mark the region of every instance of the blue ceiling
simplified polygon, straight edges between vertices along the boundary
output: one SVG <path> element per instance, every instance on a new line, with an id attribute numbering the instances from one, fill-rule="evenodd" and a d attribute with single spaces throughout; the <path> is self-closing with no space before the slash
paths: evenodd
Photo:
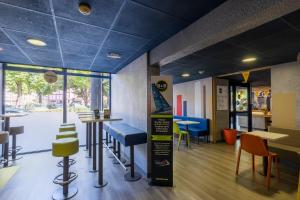
<path id="1" fill-rule="evenodd" d="M 105 0 L 85 0 L 92 6 L 92 13 L 87 16 L 80 14 L 78 10 L 79 0 L 0 0 L 0 46 L 3 50 L 0 53 L 0 62 L 4 62 L 76 69 L 115 73 L 142 54 L 150 50 L 213 9 L 226 0 Z M 41 39 L 46 42 L 48 46 L 42 47 L 37 47 L 30 45 L 25 41 L 30 38 Z M 111 59 L 106 56 L 111 52 L 120 54 L 122 59 Z"/>
<path id="2" fill-rule="evenodd" d="M 289 62 L 296 61 L 298 52 L 300 52 L 300 10 L 294 12 L 248 31 L 201 50 L 161 67 L 161 73 L 167 75 L 173 75 L 174 79 L 174 83 L 179 83 L 203 78 L 220 75 L 262 67 L 274 65 Z M 257 58 L 255 62 L 247 64 L 242 62 L 243 58 L 253 56 Z M 184 73 L 189 73 L 191 76 L 187 78 L 180 76 Z M 205 73 L 201 74 L 197 72 L 204 69 Z"/>

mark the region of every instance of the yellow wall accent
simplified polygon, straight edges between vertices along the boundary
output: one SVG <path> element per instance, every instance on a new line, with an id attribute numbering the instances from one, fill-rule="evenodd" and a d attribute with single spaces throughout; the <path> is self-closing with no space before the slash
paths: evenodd
<path id="1" fill-rule="evenodd" d="M 284 128 L 296 128 L 296 94 L 292 92 L 288 93 L 273 93 L 272 96 L 272 126 Z"/>

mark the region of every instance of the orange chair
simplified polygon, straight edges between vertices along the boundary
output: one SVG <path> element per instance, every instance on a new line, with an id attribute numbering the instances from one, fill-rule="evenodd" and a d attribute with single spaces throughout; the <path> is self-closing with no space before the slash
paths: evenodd
<path id="1" fill-rule="evenodd" d="M 271 152 L 268 151 L 267 146 L 263 140 L 259 137 L 253 135 L 247 134 L 242 134 L 240 138 L 240 147 L 238 153 L 237 163 L 236 168 L 236 175 L 238 175 L 241 154 L 241 150 L 243 150 L 251 154 L 252 154 L 252 171 L 254 174 L 255 170 L 255 156 L 259 156 L 268 157 L 268 167 L 266 181 L 266 185 L 269 190 L 270 186 L 270 179 L 271 175 L 272 161 L 275 161 L 276 165 L 277 176 L 279 179 L 279 169 L 278 165 L 279 161 L 279 157 L 278 154 Z"/>

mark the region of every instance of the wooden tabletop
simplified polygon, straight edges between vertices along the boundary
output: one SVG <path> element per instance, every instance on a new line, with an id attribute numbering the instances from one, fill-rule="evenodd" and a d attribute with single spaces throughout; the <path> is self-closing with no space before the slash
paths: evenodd
<path id="1" fill-rule="evenodd" d="M 173 119 L 173 122 L 177 122 L 182 121 L 181 119 Z"/>
<path id="2" fill-rule="evenodd" d="M 269 142 L 268 145 L 268 146 L 277 148 L 289 151 L 295 152 L 299 154 L 300 157 L 300 148 L 298 147 L 288 145 L 276 143 Z"/>
<path id="3" fill-rule="evenodd" d="M 29 114 L 27 113 L 7 113 L 3 114 L 0 114 L 0 117 L 4 118 L 19 117 L 27 116 Z"/>
<path id="4" fill-rule="evenodd" d="M 112 121 L 119 121 L 123 119 L 118 117 L 113 117 L 107 118 L 101 117 L 98 119 L 97 119 L 93 116 L 89 116 L 91 117 L 87 117 L 79 118 L 82 123 L 90 123 L 97 122 Z"/>
<path id="5" fill-rule="evenodd" d="M 257 136 L 263 139 L 270 140 L 270 141 L 279 139 L 290 136 L 286 134 L 284 134 L 276 133 L 264 131 L 252 131 L 254 132 L 250 132 L 246 133 L 249 134 Z"/>
<path id="6" fill-rule="evenodd" d="M 178 121 L 175 123 L 185 125 L 197 124 L 200 124 L 200 122 L 194 121 Z"/>

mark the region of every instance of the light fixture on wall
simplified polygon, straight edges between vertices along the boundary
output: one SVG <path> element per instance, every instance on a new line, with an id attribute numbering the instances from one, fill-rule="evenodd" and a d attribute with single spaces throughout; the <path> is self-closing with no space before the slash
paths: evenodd
<path id="1" fill-rule="evenodd" d="M 107 54 L 107 57 L 111 59 L 121 59 L 121 55 L 117 53 L 111 52 Z"/>
<path id="2" fill-rule="evenodd" d="M 184 73 L 180 76 L 185 77 L 190 77 L 190 74 L 188 73 Z"/>
<path id="3" fill-rule="evenodd" d="M 198 72 L 201 76 L 202 73 L 203 75 L 205 71 L 203 70 L 199 70 Z"/>
<path id="4" fill-rule="evenodd" d="M 244 58 L 242 61 L 243 63 L 247 63 L 256 61 L 258 59 L 255 57 L 246 57 L 248 58 Z"/>
<path id="5" fill-rule="evenodd" d="M 91 7 L 88 3 L 82 2 L 80 3 L 79 4 L 78 9 L 81 14 L 86 15 L 90 15 L 91 13 Z"/>
<path id="6" fill-rule="evenodd" d="M 38 39 L 34 39 L 30 38 L 31 39 L 27 39 L 27 42 L 32 45 L 40 47 L 46 46 L 47 44 L 43 41 Z"/>

